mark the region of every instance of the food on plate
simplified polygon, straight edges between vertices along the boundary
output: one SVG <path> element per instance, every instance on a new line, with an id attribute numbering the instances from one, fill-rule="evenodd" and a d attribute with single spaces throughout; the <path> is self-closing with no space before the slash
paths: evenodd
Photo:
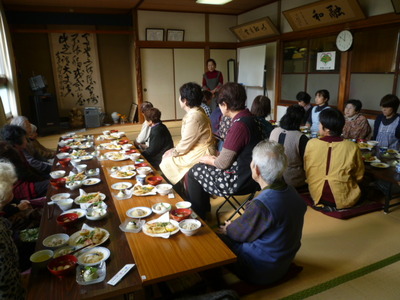
<path id="1" fill-rule="evenodd" d="M 127 156 L 125 154 L 117 152 L 111 152 L 107 154 L 108 158 L 111 160 L 122 160 L 127 159 Z"/>
<path id="2" fill-rule="evenodd" d="M 155 222 L 153 223 L 147 223 L 145 227 L 146 232 L 152 234 L 158 234 L 172 232 L 178 229 L 178 228 L 171 223 L 169 222 Z"/>
<path id="3" fill-rule="evenodd" d="M 92 193 L 80 196 L 78 201 L 76 202 L 81 203 L 93 203 L 98 202 L 102 199 L 101 198 L 100 192 L 96 192 L 98 193 Z"/>
<path id="4" fill-rule="evenodd" d="M 130 171 L 119 171 L 119 170 L 114 172 L 111 174 L 115 177 L 127 177 L 134 176 L 135 174 L 134 172 Z"/>
<path id="5" fill-rule="evenodd" d="M 121 183 L 117 184 L 113 187 L 116 189 L 120 189 L 122 190 L 130 187 L 132 185 L 130 185 L 126 183 Z"/>
<path id="6" fill-rule="evenodd" d="M 134 188 L 134 194 L 139 195 L 143 195 L 149 193 L 151 193 L 154 189 L 156 187 L 152 186 L 146 186 L 136 185 Z"/>
<path id="7" fill-rule="evenodd" d="M 79 157 L 83 156 L 88 155 L 88 152 L 85 150 L 74 150 L 71 154 L 72 156 Z"/>
<path id="8" fill-rule="evenodd" d="M 117 195 L 117 197 L 121 197 L 119 198 L 124 197 L 127 195 L 125 190 L 120 190 Z"/>
<path id="9" fill-rule="evenodd" d="M 134 171 L 136 169 L 134 165 L 126 165 L 121 168 L 121 169 L 125 171 Z"/>
<path id="10" fill-rule="evenodd" d="M 100 182 L 98 179 L 88 179 L 84 181 L 84 184 L 87 185 L 92 185 L 96 184 Z"/>
<path id="11" fill-rule="evenodd" d="M 385 168 L 388 166 L 386 164 L 382 163 L 376 163 L 374 166 L 381 168 Z"/>
<path id="12" fill-rule="evenodd" d="M 120 150 L 122 147 L 119 145 L 117 145 L 110 143 L 106 145 L 106 149 L 111 150 Z"/>
<path id="13" fill-rule="evenodd" d="M 104 216 L 105 215 L 107 211 L 106 210 L 102 208 L 97 208 L 99 209 L 91 209 L 90 213 L 88 210 L 87 216 L 88 216 L 92 218 L 99 218 Z"/>
<path id="14" fill-rule="evenodd" d="M 126 226 L 126 229 L 132 229 L 130 230 L 137 229 L 140 227 L 140 223 L 138 222 L 136 222 L 132 220 L 133 221 L 129 221 Z"/>
<path id="15" fill-rule="evenodd" d="M 147 215 L 147 211 L 146 211 L 142 209 L 139 208 L 134 210 L 131 213 L 131 215 L 134 217 L 141 217 Z"/>
<path id="16" fill-rule="evenodd" d="M 92 230 L 82 229 L 79 234 L 78 238 L 75 241 L 76 245 L 85 245 L 83 246 L 90 244 L 97 244 L 101 243 L 102 239 L 106 236 L 106 232 L 102 230 L 99 228 L 95 228 Z"/>
<path id="17" fill-rule="evenodd" d="M 47 242 L 47 246 L 50 247 L 57 247 L 64 244 L 65 243 L 65 239 L 61 238 L 53 237 L 55 238 L 53 238 L 49 241 Z"/>
<path id="18" fill-rule="evenodd" d="M 163 211 L 169 209 L 171 207 L 170 204 L 166 203 L 158 203 L 154 205 L 154 210 L 159 211 Z"/>
<path id="19" fill-rule="evenodd" d="M 66 182 L 69 183 L 76 181 L 81 181 L 85 179 L 86 177 L 86 175 L 84 175 L 84 172 L 79 172 L 81 173 L 78 173 L 74 175 L 69 175 L 71 176 L 66 177 Z"/>
<path id="20" fill-rule="evenodd" d="M 395 149 L 389 149 L 388 148 L 387 153 L 396 154 L 399 152 Z"/>
<path id="21" fill-rule="evenodd" d="M 369 145 L 367 143 L 361 142 L 357 144 L 359 145 L 358 146 L 362 149 L 365 148 L 369 148 Z"/>
<path id="22" fill-rule="evenodd" d="M 101 251 L 90 251 L 89 253 L 81 255 L 83 256 L 82 261 L 83 263 L 88 264 L 96 263 L 104 259 L 104 253 Z"/>
<path id="23" fill-rule="evenodd" d="M 97 175 L 98 171 L 97 169 L 90 169 L 86 171 L 86 174 L 89 175 Z"/>
<path id="24" fill-rule="evenodd" d="M 365 159 L 366 162 L 370 162 L 378 160 L 379 159 L 375 156 L 371 156 L 371 157 Z"/>
<path id="25" fill-rule="evenodd" d="M 84 281 L 89 282 L 87 281 L 92 281 L 98 278 L 99 278 L 98 271 L 98 269 L 94 267 L 85 267 L 82 271 L 82 276 Z"/>

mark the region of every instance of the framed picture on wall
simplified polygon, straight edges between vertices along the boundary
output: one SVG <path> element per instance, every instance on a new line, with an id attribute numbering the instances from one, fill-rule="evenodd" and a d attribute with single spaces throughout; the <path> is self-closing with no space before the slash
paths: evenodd
<path id="1" fill-rule="evenodd" d="M 167 41 L 184 41 L 184 30 L 176 29 L 167 29 Z"/>
<path id="2" fill-rule="evenodd" d="M 149 41 L 163 41 L 164 39 L 164 29 L 160 28 L 146 28 L 146 40 Z"/>

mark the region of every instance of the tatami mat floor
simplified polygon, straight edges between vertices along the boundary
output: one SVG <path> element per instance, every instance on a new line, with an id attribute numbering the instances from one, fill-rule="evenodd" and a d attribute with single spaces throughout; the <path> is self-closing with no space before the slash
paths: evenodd
<path id="1" fill-rule="evenodd" d="M 400 206 L 391 210 L 390 214 L 385 214 L 381 211 L 375 212 L 348 220 L 339 220 L 324 215 L 309 208 L 306 213 L 302 242 L 302 246 L 295 259 L 295 263 L 304 267 L 303 271 L 296 277 L 278 286 L 265 289 L 246 295 L 241 299 L 280 299 L 320 285 L 338 277 L 345 275 L 400 253 L 400 239 L 398 235 L 400 228 Z M 302 298 L 292 297 L 292 299 L 301 299 L 309 296 L 313 299 L 400 299 L 400 291 L 399 277 L 400 271 L 400 262 L 395 262 L 358 278 L 351 278 L 347 281 L 339 285 L 326 290 L 318 289 L 320 293 L 313 295 L 308 293 L 303 294 Z M 111 125 L 126 133 L 131 140 L 136 137 L 140 129 L 140 124 Z M 165 122 L 171 133 L 175 143 L 180 140 L 180 122 Z M 56 148 L 59 135 L 53 135 L 39 138 L 42 144 L 50 148 Z M 101 133 L 104 128 L 89 129 L 86 133 Z M 212 199 L 212 205 L 214 211 L 222 199 Z M 228 281 L 236 281 L 235 277 L 229 276 Z M 211 224 L 215 224 L 215 217 L 213 212 L 213 219 Z"/>

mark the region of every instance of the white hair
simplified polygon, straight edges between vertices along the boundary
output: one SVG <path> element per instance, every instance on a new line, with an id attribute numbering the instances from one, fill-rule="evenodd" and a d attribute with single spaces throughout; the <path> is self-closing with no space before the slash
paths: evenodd
<path id="1" fill-rule="evenodd" d="M 16 172 L 15 171 L 14 167 L 11 163 L 4 161 L 0 161 L 0 207 L 4 206 L 9 199 L 13 191 L 13 185 L 17 180 Z"/>
<path id="2" fill-rule="evenodd" d="M 27 118 L 23 116 L 17 116 L 15 117 L 11 120 L 10 125 L 14 125 L 19 126 L 23 128 L 27 131 L 28 131 L 28 128 L 26 128 L 26 121 L 28 121 L 29 122 Z"/>
<path id="3" fill-rule="evenodd" d="M 260 172 L 260 175 L 266 183 L 271 184 L 276 180 L 282 177 L 285 170 L 287 166 L 287 158 L 284 152 L 284 147 L 277 142 L 273 141 L 264 140 L 264 141 L 259 142 L 253 150 L 252 156 L 253 162 L 258 168 Z"/>

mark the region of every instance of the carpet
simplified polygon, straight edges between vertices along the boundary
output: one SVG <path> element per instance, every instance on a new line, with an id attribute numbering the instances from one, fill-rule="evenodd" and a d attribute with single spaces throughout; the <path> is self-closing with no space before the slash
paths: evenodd
<path id="1" fill-rule="evenodd" d="M 347 219 L 383 209 L 383 204 L 379 202 L 371 201 L 365 201 L 351 208 L 345 209 L 339 209 L 328 207 L 319 207 L 315 206 L 310 194 L 307 193 L 300 194 L 305 201 L 307 205 L 315 210 L 320 212 L 331 217 L 339 219 Z"/>

